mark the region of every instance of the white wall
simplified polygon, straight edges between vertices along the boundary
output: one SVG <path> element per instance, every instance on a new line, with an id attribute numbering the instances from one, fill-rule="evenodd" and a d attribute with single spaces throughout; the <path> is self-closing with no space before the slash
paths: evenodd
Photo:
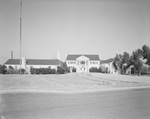
<path id="1" fill-rule="evenodd" d="M 31 67 L 36 68 L 46 68 L 51 67 L 51 69 L 57 69 L 57 65 L 26 65 L 25 70 L 28 72 L 30 72 L 30 69 Z M 9 66 L 12 66 L 13 68 L 18 70 L 19 68 L 20 70 L 20 65 L 4 65 L 8 68 L 6 69 L 9 69 Z"/>
<path id="2" fill-rule="evenodd" d="M 67 60 L 66 63 L 68 67 L 71 66 L 72 67 L 76 67 L 77 63 L 77 61 L 75 60 Z M 71 63 L 72 62 L 74 63 Z"/>
<path id="3" fill-rule="evenodd" d="M 102 67 L 107 68 L 108 68 L 108 72 L 111 74 L 118 74 L 118 73 L 115 69 L 113 65 L 113 62 L 108 63 L 102 64 L 101 65 Z"/>
<path id="4" fill-rule="evenodd" d="M 12 66 L 13 68 L 18 70 L 19 68 L 20 70 L 20 65 L 7 65 L 8 64 L 4 65 L 8 68 L 6 69 L 9 69 L 9 66 Z"/>
<path id="5" fill-rule="evenodd" d="M 89 70 L 91 67 L 95 67 L 99 68 L 100 66 L 100 61 L 94 60 L 89 61 L 89 59 L 85 57 L 80 56 L 82 57 L 77 58 L 77 60 L 66 60 L 66 63 L 68 67 L 75 67 L 77 70 L 77 72 L 80 72 L 80 69 L 82 65 L 80 65 L 80 63 L 78 65 L 78 61 L 81 62 L 79 61 L 86 61 L 84 62 L 88 61 L 88 65 L 86 65 L 84 66 L 86 70 L 85 71 L 85 72 L 89 72 Z M 69 63 L 71 62 L 76 62 L 74 63 Z M 94 63 L 93 64 L 93 62 L 94 62 Z"/>
<path id="6" fill-rule="evenodd" d="M 89 63 L 89 68 L 94 67 L 100 68 L 98 67 L 100 67 L 100 61 L 95 60 L 91 60 Z M 95 62 L 97 63 L 92 63 Z"/>

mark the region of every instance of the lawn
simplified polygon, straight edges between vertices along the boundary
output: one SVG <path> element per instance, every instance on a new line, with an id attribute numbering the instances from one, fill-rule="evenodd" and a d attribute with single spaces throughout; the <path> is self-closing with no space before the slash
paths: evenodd
<path id="1" fill-rule="evenodd" d="M 82 73 L 72 73 L 74 74 L 52 75 L 8 75 L 0 75 L 0 91 L 2 91 L 24 90 L 28 91 L 31 90 L 35 90 L 58 91 L 71 91 L 90 90 L 97 90 L 109 88 L 128 87 L 137 86 L 150 85 L 150 77 L 146 76 L 137 76 L 117 75 L 108 74 L 92 73 L 86 74 Z"/>

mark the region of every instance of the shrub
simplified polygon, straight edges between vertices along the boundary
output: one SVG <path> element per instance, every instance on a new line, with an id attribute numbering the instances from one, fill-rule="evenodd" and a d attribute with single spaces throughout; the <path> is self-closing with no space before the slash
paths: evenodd
<path id="1" fill-rule="evenodd" d="M 36 74 L 36 68 L 31 68 L 30 71 L 31 74 Z"/>
<path id="2" fill-rule="evenodd" d="M 56 72 L 56 70 L 55 69 L 47 68 L 31 68 L 30 71 L 31 74 L 55 74 Z"/>
<path id="3" fill-rule="evenodd" d="M 7 73 L 7 69 L 6 71 L 7 67 L 4 65 L 0 65 L 0 74 L 6 74 Z"/>
<path id="4" fill-rule="evenodd" d="M 51 74 L 51 70 L 53 70 L 51 68 L 47 68 L 46 72 L 47 74 Z"/>
<path id="5" fill-rule="evenodd" d="M 58 67 L 57 70 L 57 74 L 64 74 L 65 72 L 65 71 L 62 67 Z"/>
<path id="6" fill-rule="evenodd" d="M 40 69 L 36 69 L 36 74 L 40 74 L 41 73 L 41 69 L 39 68 Z"/>
<path id="7" fill-rule="evenodd" d="M 51 74 L 56 74 L 56 70 L 55 69 L 51 69 Z"/>
<path id="8" fill-rule="evenodd" d="M 26 70 L 22 68 L 21 69 L 21 74 L 25 74 Z M 20 73 L 20 69 L 19 68 L 18 73 Z"/>
<path id="9" fill-rule="evenodd" d="M 144 66 L 143 66 L 141 70 L 141 74 L 149 74 L 150 73 L 149 68 L 150 67 Z"/>
<path id="10" fill-rule="evenodd" d="M 100 70 L 101 68 L 101 73 L 106 73 L 106 68 L 102 66 L 101 66 Z"/>
<path id="11" fill-rule="evenodd" d="M 68 73 L 70 71 L 66 63 L 67 62 L 63 62 L 61 63 L 61 67 L 65 72 L 63 73 Z"/>
<path id="12" fill-rule="evenodd" d="M 74 68 L 73 67 L 72 72 L 76 72 L 76 68 Z"/>
<path id="13" fill-rule="evenodd" d="M 89 70 L 89 72 L 101 72 L 101 68 L 93 67 L 92 66 Z"/>

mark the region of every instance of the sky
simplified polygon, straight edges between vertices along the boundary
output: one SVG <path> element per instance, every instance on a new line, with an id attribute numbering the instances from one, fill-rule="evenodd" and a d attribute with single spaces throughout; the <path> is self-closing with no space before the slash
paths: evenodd
<path id="1" fill-rule="evenodd" d="M 57 58 L 57 53 L 60 53 L 60 58 L 63 62 L 65 59 L 67 54 L 99 54 L 102 60 L 115 57 L 116 53 L 123 53 L 125 50 L 131 54 L 133 50 L 140 48 L 146 43 L 150 47 L 150 0 L 23 0 L 22 15 L 22 57 L 26 57 L 28 59 L 53 59 Z M 19 0 L 0 0 L 0 64 L 5 63 L 11 56 L 11 51 L 13 51 L 13 58 L 16 59 L 20 58 L 20 19 L 20 6 Z"/>

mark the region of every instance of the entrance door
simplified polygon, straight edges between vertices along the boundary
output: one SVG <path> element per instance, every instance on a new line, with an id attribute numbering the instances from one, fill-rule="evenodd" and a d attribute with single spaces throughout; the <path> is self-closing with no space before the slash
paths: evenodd
<path id="1" fill-rule="evenodd" d="M 81 67 L 80 68 L 80 72 L 85 72 L 85 67 L 83 66 Z"/>

